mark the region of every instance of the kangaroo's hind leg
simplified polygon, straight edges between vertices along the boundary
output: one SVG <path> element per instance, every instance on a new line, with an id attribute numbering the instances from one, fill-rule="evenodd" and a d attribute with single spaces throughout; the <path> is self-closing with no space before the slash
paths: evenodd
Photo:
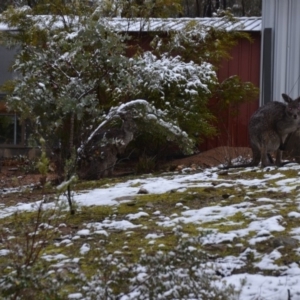
<path id="1" fill-rule="evenodd" d="M 276 152 L 276 164 L 277 166 L 281 166 L 282 164 L 282 152 L 279 148 Z"/>
<path id="2" fill-rule="evenodd" d="M 270 153 L 267 153 L 268 158 L 269 162 L 271 165 L 274 164 L 274 161 Z"/>
<path id="3" fill-rule="evenodd" d="M 252 151 L 253 159 L 251 164 L 254 166 L 258 166 L 261 160 L 261 151 L 259 147 L 255 144 L 253 144 L 251 145 Z"/>
<path id="4" fill-rule="evenodd" d="M 265 167 L 270 165 L 269 154 L 265 146 L 263 146 L 261 150 L 261 163 L 262 167 Z"/>

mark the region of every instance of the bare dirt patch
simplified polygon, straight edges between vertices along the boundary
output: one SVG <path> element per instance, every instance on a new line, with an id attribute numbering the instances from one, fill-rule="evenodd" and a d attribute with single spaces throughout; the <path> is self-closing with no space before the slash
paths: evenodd
<path id="1" fill-rule="evenodd" d="M 1 193 L 1 189 L 6 188 L 11 188 L 30 185 L 38 186 L 41 185 L 41 178 L 42 178 L 41 174 L 33 174 L 24 172 L 21 167 L 16 166 L 14 167 L 9 167 L 5 166 L 1 168 L 0 177 L 0 195 Z M 57 176 L 53 173 L 49 173 L 47 176 L 47 181 L 49 181 L 54 180 Z"/>
<path id="2" fill-rule="evenodd" d="M 245 147 L 232 147 L 222 146 L 194 155 L 180 159 L 173 160 L 168 163 L 171 166 L 177 166 L 182 165 L 188 167 L 194 165 L 200 167 L 207 168 L 217 166 L 221 164 L 228 164 L 233 159 L 238 158 L 247 160 L 252 157 L 252 153 L 251 148 Z"/>

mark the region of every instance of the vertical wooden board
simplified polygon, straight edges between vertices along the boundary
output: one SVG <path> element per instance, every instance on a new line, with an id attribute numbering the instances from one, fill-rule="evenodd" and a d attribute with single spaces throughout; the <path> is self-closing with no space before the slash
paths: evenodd
<path id="1" fill-rule="evenodd" d="M 240 41 L 238 66 L 239 72 L 238 74 L 242 81 L 246 82 L 247 81 L 252 81 L 251 76 L 251 69 L 253 60 L 252 55 L 252 50 L 251 52 L 252 45 L 249 41 L 244 39 Z M 236 124 L 235 122 L 236 130 L 235 132 L 236 136 L 236 146 L 249 146 L 248 137 L 248 125 L 249 119 L 248 112 L 250 107 L 249 107 L 248 103 L 243 103 L 245 104 L 240 105 L 238 115 L 236 119 Z"/>
<path id="2" fill-rule="evenodd" d="M 261 34 L 260 32 L 256 32 L 252 34 L 253 40 L 253 42 L 251 48 L 251 55 L 252 59 L 251 66 L 251 82 L 252 82 L 257 86 L 259 87 L 260 83 L 260 71 L 261 51 Z"/>
<path id="3" fill-rule="evenodd" d="M 260 51 L 261 37 L 260 33 L 253 32 L 255 33 L 251 33 L 253 41 L 252 43 L 245 39 L 241 39 L 231 52 L 232 59 L 223 61 L 218 71 L 218 77 L 220 81 L 222 81 L 231 76 L 238 75 L 244 82 L 249 81 L 258 87 L 260 80 Z M 216 147 L 220 146 L 249 147 L 248 128 L 248 124 L 251 116 L 257 109 L 259 105 L 259 100 L 257 99 L 253 101 L 245 103 L 239 106 L 239 111 L 237 115 L 233 115 L 233 111 L 228 110 L 217 116 L 218 119 L 223 120 L 218 125 L 219 135 L 217 138 L 213 138 L 214 143 L 210 143 L 210 138 L 201 145 L 200 150 L 207 150 L 211 149 L 212 144 Z"/>

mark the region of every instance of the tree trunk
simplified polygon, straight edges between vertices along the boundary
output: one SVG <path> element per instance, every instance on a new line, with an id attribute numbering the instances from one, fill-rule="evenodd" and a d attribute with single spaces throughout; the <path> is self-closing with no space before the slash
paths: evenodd
<path id="1" fill-rule="evenodd" d="M 203 17 L 212 17 L 212 4 L 211 0 L 207 0 L 205 5 L 204 8 L 204 12 Z"/>
<path id="2" fill-rule="evenodd" d="M 246 15 L 245 10 L 245 1 L 243 0 L 241 1 L 242 9 L 242 16 L 245 16 Z"/>
<path id="3" fill-rule="evenodd" d="M 185 3 L 186 7 L 186 14 L 189 18 L 190 16 L 189 3 L 189 1 L 187 0 L 185 1 L 186 5 Z"/>
<path id="4" fill-rule="evenodd" d="M 36 4 L 35 0 L 27 0 L 27 2 L 28 6 L 32 8 L 32 6 L 33 8 Z"/>
<path id="5" fill-rule="evenodd" d="M 227 0 L 223 0 L 222 3 L 223 1 L 223 9 L 226 10 L 227 6 Z"/>
<path id="6" fill-rule="evenodd" d="M 197 0 L 195 1 L 196 7 L 196 17 L 200 17 L 200 5 L 199 0 Z"/>
<path id="7" fill-rule="evenodd" d="M 71 113 L 70 126 L 70 132 L 69 147 L 70 154 L 72 153 L 74 144 L 74 127 L 75 117 L 74 113 Z"/>

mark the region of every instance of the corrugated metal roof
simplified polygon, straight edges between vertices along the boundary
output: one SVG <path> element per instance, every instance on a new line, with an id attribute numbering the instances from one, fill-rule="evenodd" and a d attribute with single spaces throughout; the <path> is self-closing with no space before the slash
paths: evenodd
<path id="1" fill-rule="evenodd" d="M 152 18 L 148 20 L 136 18 L 136 19 L 117 18 L 113 18 L 109 20 L 110 24 L 115 27 L 122 31 L 136 32 L 159 31 L 178 31 L 182 30 L 191 22 L 196 22 L 200 24 L 198 25 L 211 26 L 217 28 L 224 28 L 227 30 L 254 31 L 261 31 L 261 17 L 241 17 L 237 19 L 236 17 L 237 21 L 233 26 L 232 23 L 227 23 L 221 18 L 157 18 Z M 6 24 L 0 23 L 0 30 L 4 31 L 7 30 L 11 30 Z"/>
<path id="2" fill-rule="evenodd" d="M 0 23 L 0 31 L 5 31 L 9 30 L 9 28 L 6 24 Z"/>
<path id="3" fill-rule="evenodd" d="M 167 18 L 163 19 L 157 18 L 152 18 L 148 20 L 142 19 L 136 19 L 114 18 L 109 21 L 112 26 L 117 28 L 121 31 L 137 32 L 172 31 L 180 31 L 184 29 L 190 22 L 196 22 L 200 25 L 209 26 L 216 28 L 224 28 L 229 31 L 229 30 L 252 31 L 261 31 L 261 17 L 242 17 L 236 18 L 237 22 L 233 24 L 225 21 L 223 18 Z"/>

